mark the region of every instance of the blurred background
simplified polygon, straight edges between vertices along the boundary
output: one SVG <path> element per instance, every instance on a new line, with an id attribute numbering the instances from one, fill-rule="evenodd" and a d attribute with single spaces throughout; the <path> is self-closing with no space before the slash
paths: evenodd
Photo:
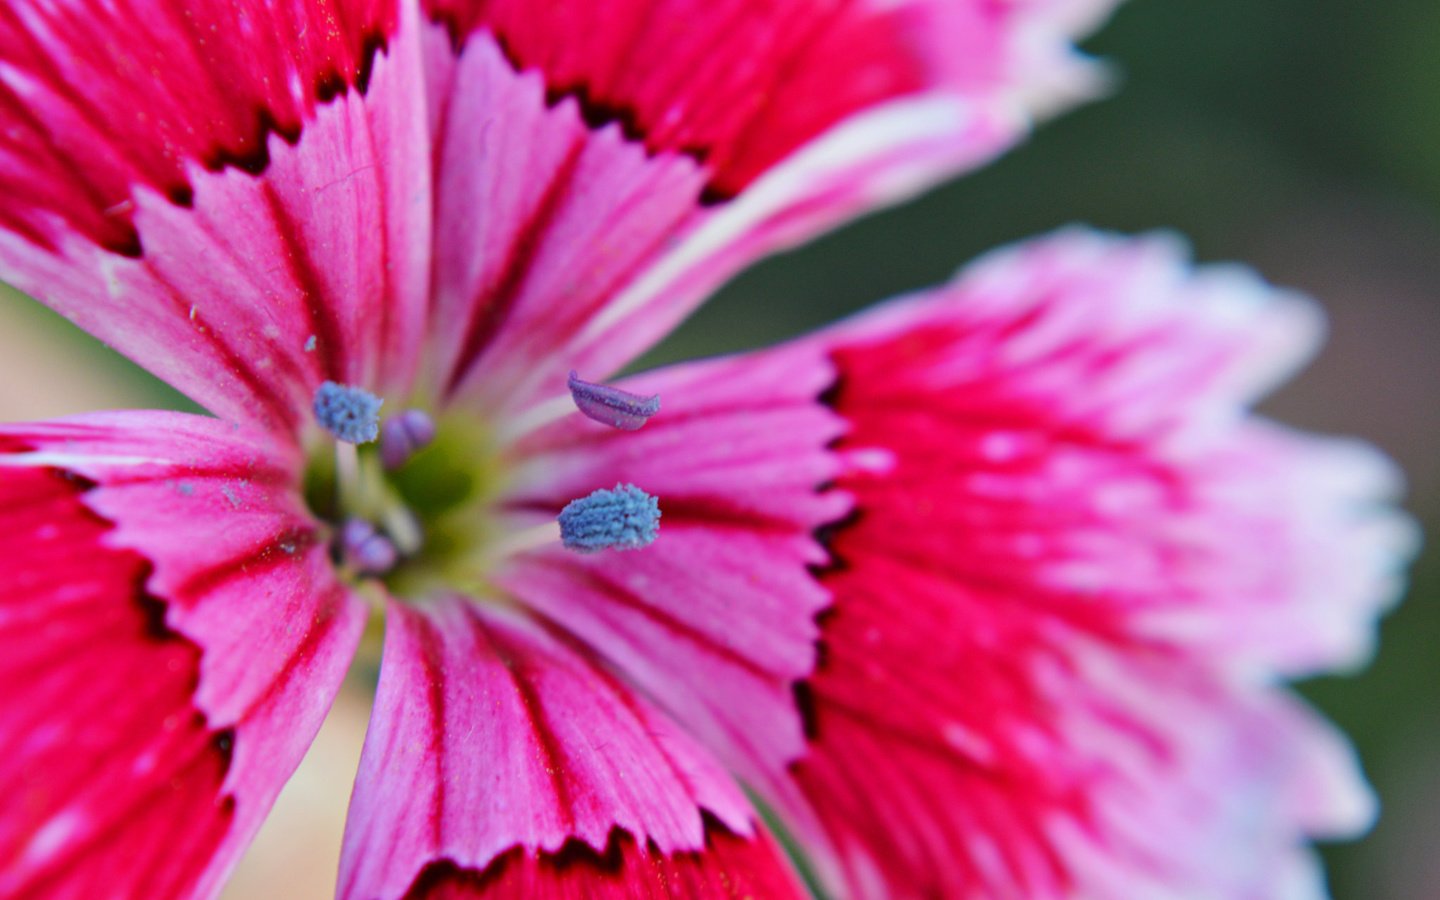
<path id="1" fill-rule="evenodd" d="M 1361 435 L 1395 456 L 1410 477 L 1409 506 L 1433 534 L 1440 533 L 1440 5 L 1431 0 L 1135 0 L 1085 46 L 1113 63 L 1119 79 L 1113 96 L 1042 127 L 1031 143 L 981 172 L 764 264 L 740 277 L 649 359 L 651 363 L 772 343 L 894 294 L 944 280 L 957 265 L 990 248 L 1076 221 L 1129 232 L 1168 227 L 1189 236 L 1199 260 L 1244 260 L 1276 283 L 1297 287 L 1318 298 L 1331 315 L 1332 335 L 1324 353 L 1302 376 L 1265 403 L 1265 412 L 1307 429 Z M 1306 693 L 1353 737 L 1382 800 L 1383 816 L 1370 837 L 1326 849 L 1334 895 L 1342 900 L 1429 897 L 1440 891 L 1440 634 L 1440 558 L 1433 543 L 1416 567 L 1410 598 L 1383 623 L 1380 654 L 1363 673 L 1305 684 Z M 0 421 L 118 406 L 180 406 L 184 401 L 39 308 L 0 290 L 0 373 Z M 323 895 L 334 873 L 343 810 L 367 711 L 364 698 L 347 697 L 230 891 L 233 897 L 260 889 L 266 871 L 286 872 L 287 896 Z"/>

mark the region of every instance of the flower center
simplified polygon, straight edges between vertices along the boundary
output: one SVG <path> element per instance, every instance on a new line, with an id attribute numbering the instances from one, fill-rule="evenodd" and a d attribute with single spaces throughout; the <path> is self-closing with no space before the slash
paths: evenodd
<path id="1" fill-rule="evenodd" d="M 642 549 L 656 539 L 660 514 L 657 500 L 631 484 L 602 487 L 565 505 L 557 520 L 518 531 L 498 513 L 505 483 L 500 438 L 475 417 L 451 413 L 438 417 L 423 409 L 410 408 L 382 417 L 383 400 L 360 387 L 324 382 L 314 396 L 315 419 L 325 434 L 312 445 L 303 488 L 310 510 L 328 526 L 332 558 L 343 578 L 353 584 L 377 579 L 396 597 L 416 602 L 439 590 L 488 597 L 487 574 L 506 556 L 553 542 L 578 552 Z M 593 420 L 628 432 L 639 428 L 659 410 L 659 397 L 644 397 L 581 380 L 571 372 L 568 411 L 554 404 L 530 426 L 576 410 Z"/>

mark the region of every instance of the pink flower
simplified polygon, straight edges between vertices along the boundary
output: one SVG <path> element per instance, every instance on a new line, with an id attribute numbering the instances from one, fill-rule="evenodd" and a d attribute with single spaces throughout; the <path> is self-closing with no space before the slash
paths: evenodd
<path id="1" fill-rule="evenodd" d="M 1068 43 L 1105 11 L 1098 0 L 510 2 L 23 0 L 0 7 L 0 275 L 169 380 L 216 416 L 130 411 L 0 428 L 0 672 L 0 895 L 214 895 L 310 742 L 354 658 L 376 659 L 366 621 L 385 623 L 376 703 L 350 811 L 339 880 L 341 895 L 795 895 L 801 882 L 749 797 L 762 798 L 830 892 L 861 897 L 1272 896 L 1323 892 L 1307 840 L 1365 828 L 1373 805 L 1345 741 L 1276 682 L 1360 661 L 1411 539 L 1388 464 L 1364 446 L 1289 433 L 1246 412 L 1314 343 L 1313 308 L 1240 272 L 1192 269 L 1172 242 L 1067 231 L 980 261 L 949 285 L 779 348 L 604 383 L 745 262 L 993 156 L 1020 136 L 1030 116 L 1082 96 L 1097 79 Z"/>

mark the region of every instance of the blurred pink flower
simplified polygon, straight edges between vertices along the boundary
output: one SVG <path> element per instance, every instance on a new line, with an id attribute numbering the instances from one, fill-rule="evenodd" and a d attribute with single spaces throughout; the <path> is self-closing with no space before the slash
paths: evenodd
<path id="1" fill-rule="evenodd" d="M 340 863 L 340 895 L 796 895 L 804 889 L 749 797 L 772 809 L 827 891 L 856 897 L 1285 896 L 1324 892 L 1307 839 L 1365 828 L 1372 803 L 1345 742 L 1276 682 L 1360 660 L 1410 539 L 1389 466 L 1366 447 L 1292 434 L 1249 416 L 1248 405 L 1308 352 L 1316 333 L 1313 308 L 1240 272 L 1191 269 L 1173 242 L 1068 231 L 984 259 L 946 286 L 771 351 L 656 370 L 613 387 L 585 381 L 623 368 L 744 263 L 991 157 L 1020 137 L 1030 117 L 1084 96 L 1099 79 L 1069 44 L 1106 10 L 1097 0 L 510 2 L 27 0 L 0 8 L 0 276 L 133 357 L 215 414 L 124 412 L 0 428 L 0 672 L 0 894 L 213 896 L 308 746 L 355 656 L 374 661 L 365 622 L 384 613 L 383 661 Z"/>

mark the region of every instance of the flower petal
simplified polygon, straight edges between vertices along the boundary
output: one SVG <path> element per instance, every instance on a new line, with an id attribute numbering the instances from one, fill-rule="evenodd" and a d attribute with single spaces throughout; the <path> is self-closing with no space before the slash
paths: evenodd
<path id="1" fill-rule="evenodd" d="M 132 412 L 0 428 L 0 537 L 7 562 L 0 584 L 0 629 L 8 649 L 3 668 L 8 684 L 25 685 L 0 699 L 0 782 L 8 799 L 0 811 L 0 893 L 170 895 L 214 893 L 249 840 L 318 728 L 359 639 L 365 613 L 334 580 L 326 552 L 293 491 L 295 461 L 289 452 L 208 418 Z"/>
<path id="2" fill-rule="evenodd" d="M 1314 314 L 1306 304 L 1232 270 L 1191 270 L 1171 240 L 1128 241 L 1074 231 L 995 255 L 934 294 L 898 303 L 821 336 L 840 375 L 829 402 L 851 428 L 836 448 L 844 459 L 886 462 L 852 466 L 836 480 L 857 506 L 828 542 L 837 564 L 821 576 L 835 603 L 822 619 L 823 655 L 806 688 L 813 714 L 813 744 L 791 772 L 808 801 L 792 814 L 803 824 L 818 816 L 827 878 L 861 896 L 1270 896 L 1281 880 L 1297 891 L 1321 885 L 1304 845 L 1308 836 L 1349 833 L 1368 824 L 1371 804 L 1348 747 L 1272 686 L 1277 676 L 1351 663 L 1379 609 L 1391 599 L 1412 537 L 1375 455 L 1266 429 L 1244 418 L 1258 393 L 1293 366 L 1314 341 Z"/>
<path id="3" fill-rule="evenodd" d="M 814 617 L 830 601 L 808 570 L 828 560 L 812 532 L 845 514 L 849 502 L 838 493 L 818 494 L 816 488 L 840 474 L 839 462 L 825 447 L 840 434 L 841 422 L 814 399 L 834 380 L 833 368 L 817 350 L 800 350 L 671 367 L 624 382 L 625 390 L 662 396 L 662 409 L 639 432 L 621 433 L 576 414 L 519 442 L 510 452 L 519 463 L 505 501 L 517 530 L 557 514 L 567 500 L 603 485 L 629 481 L 658 497 L 662 513 L 659 538 L 642 552 L 578 554 L 555 547 L 518 557 L 494 574 L 494 581 L 516 599 L 560 625 L 615 666 L 751 783 L 767 780 L 804 751 L 803 724 L 795 706 L 794 684 L 814 668 L 817 632 Z"/>
<path id="4" fill-rule="evenodd" d="M 1133 697 L 1134 685 L 1095 683 L 1148 709 L 1147 727 L 1159 740 L 1150 753 L 1138 752 L 1139 742 L 1111 744 L 1115 771 L 1098 775 L 1102 786 L 1088 812 L 1089 823 L 1053 822 L 1047 835 L 1069 869 L 1069 882 L 1084 893 L 1115 898 L 1202 895 L 1239 898 L 1328 897 L 1318 855 L 1303 844 L 1304 837 L 1349 837 L 1371 825 L 1376 802 L 1361 778 L 1349 742 L 1309 709 L 1288 696 L 1245 690 L 1212 694 L 1171 692 L 1163 686 L 1174 678 L 1156 667 L 1158 689 L 1145 699 Z M 1167 792 L 1166 803 L 1154 802 L 1157 789 Z"/>
<path id="5" fill-rule="evenodd" d="M 786 864 L 757 826 L 742 794 L 726 774 L 678 729 L 572 644 L 536 623 L 453 596 L 415 607 L 391 602 L 376 708 L 366 742 L 342 854 L 341 897 L 395 897 L 412 892 L 444 896 L 522 887 L 557 896 L 592 886 L 617 895 L 644 888 L 674 890 L 687 883 L 714 889 L 731 879 L 798 896 Z"/>
<path id="6" fill-rule="evenodd" d="M 1064 2 L 998 4 L 973 0 L 904 0 L 892 4 L 815 0 L 779 6 L 754 0 L 619 2 L 601 8 L 581 0 L 475 2 L 471 0 L 426 0 L 427 13 L 445 23 L 457 47 L 480 30 L 492 32 L 519 69 L 540 71 L 552 96 L 576 96 L 593 124 L 616 122 L 654 154 L 681 152 L 703 160 L 710 172 L 707 192 L 716 197 L 732 197 L 803 144 L 859 111 L 941 86 L 977 103 L 1017 100 L 1033 92 L 1021 86 L 1050 72 L 1019 64 L 1022 54 L 1069 54 L 1070 30 L 1107 4 Z"/>
<path id="7" fill-rule="evenodd" d="M 192 18 L 126 5 L 95 10 L 70 0 L 57 7 L 6 14 L 0 26 L 0 121 L 11 142 L 1 145 L 0 248 L 0 275 L 136 359 L 219 415 L 293 429 L 304 421 L 302 400 L 325 378 L 400 394 L 411 388 L 430 296 L 427 387 L 514 411 L 556 390 L 570 366 L 599 376 L 612 371 L 667 331 L 722 279 L 760 255 L 993 155 L 1019 137 L 1039 89 L 1030 72 L 1088 72 L 1068 43 L 1106 3 L 1069 0 L 1001 7 L 972 0 L 912 0 L 891 5 L 821 2 L 783 12 L 743 2 L 606 9 L 504 3 L 430 9 L 449 25 L 420 24 L 415 4 L 238 6 Z M 119 101 L 156 70 L 166 73 L 136 116 Z"/>
<path id="8" fill-rule="evenodd" d="M 70 2 L 0 11 L 0 132 L 14 139 L 0 143 L 0 277 L 74 320 L 219 415 L 290 430 L 303 423 L 314 388 L 324 379 L 404 391 L 413 375 L 425 314 L 430 242 L 428 150 L 417 25 L 399 31 L 387 4 L 358 5 L 237 3 L 178 13 L 165 4 Z"/>
<path id="9" fill-rule="evenodd" d="M 431 342 L 436 381 L 453 392 L 472 377 L 471 392 L 492 394 L 491 405 L 521 408 L 534 394 L 526 369 L 542 360 L 555 364 L 565 345 L 603 305 L 655 255 L 660 244 L 696 215 L 704 177 L 692 159 L 671 154 L 652 157 L 615 127 L 592 133 L 573 99 L 552 106 L 539 76 L 517 74 L 495 41 L 481 34 L 466 44 L 459 58 L 451 61 L 448 42 L 432 52 L 453 69 L 442 75 L 431 74 L 432 101 L 440 110 L 436 136 L 435 277 Z"/>
<path id="10" fill-rule="evenodd" d="M 966 454 L 958 498 L 939 513 L 961 528 L 986 517 L 986 554 L 1002 551 L 1038 559 L 1037 577 L 1050 589 L 1085 592 L 1098 582 L 1130 595 L 1131 622 L 1148 636 L 1206 643 L 1223 663 L 1291 677 L 1354 664 L 1365 656 L 1369 623 L 1398 590 L 1401 564 L 1414 547 L 1414 525 L 1390 505 L 1400 489 L 1398 472 L 1381 455 L 1359 443 L 1292 433 L 1253 417 L 1248 408 L 1314 352 L 1322 326 L 1318 310 L 1304 298 L 1272 288 L 1234 266 L 1191 269 L 1179 244 L 1167 237 L 1127 240 L 1073 229 L 983 259 L 934 296 L 893 304 L 827 334 L 842 382 L 860 393 L 839 394 L 840 413 L 852 426 L 851 452 L 868 444 L 918 455 L 949 446 Z M 1045 510 L 1015 517 L 1043 500 Z"/>
<path id="11" fill-rule="evenodd" d="M 1231 441 L 1191 475 L 1190 490 L 1211 516 L 1209 536 L 1193 535 L 1187 573 L 1209 585 L 1205 597 L 1135 615 L 1134 627 L 1149 638 L 1186 644 L 1263 677 L 1275 673 L 1294 679 L 1368 663 L 1376 638 L 1375 619 L 1403 592 L 1404 563 L 1418 548 L 1418 534 L 1412 523 L 1387 505 L 1401 494 L 1403 479 L 1392 462 L 1370 446 L 1353 440 L 1319 438 L 1257 420 L 1237 429 Z M 1192 571 L 1221 559 L 1233 560 L 1225 571 L 1216 567 L 1201 577 Z M 1237 543 L 1251 549 L 1250 555 L 1237 552 Z"/>
<path id="12" fill-rule="evenodd" d="M 806 898 L 773 841 L 763 833 L 748 839 L 717 828 L 707 833 L 704 851 L 661 854 L 653 846 L 641 848 L 627 835 L 616 831 L 602 854 L 572 843 L 556 854 L 527 855 L 516 848 L 496 859 L 483 875 L 443 863 L 429 867 L 406 896 L 441 898 L 478 897 L 574 898 L 578 896 L 593 900 L 626 900 L 637 897 L 682 900 L 716 898 Z"/>
<path id="13" fill-rule="evenodd" d="M 1104 5 L 1093 0 L 1008 4 L 954 0 L 913 0 L 885 4 L 818 0 L 781 7 L 744 0 L 615 4 L 435 1 L 427 9 L 444 24 L 426 39 L 437 172 L 437 383 L 501 410 L 521 409 L 563 386 L 568 368 L 599 376 L 613 371 L 670 329 L 725 277 L 760 256 L 878 204 L 895 201 L 946 175 L 977 164 L 1011 145 L 1026 130 L 1039 88 L 1032 78 L 1092 84 L 1070 43 Z"/>
<path id="14" fill-rule="evenodd" d="M 54 250 L 66 231 L 117 252 L 135 252 L 137 237 L 131 216 L 135 189 L 142 186 L 186 206 L 191 190 L 189 163 L 216 170 L 226 167 L 264 168 L 270 132 L 293 140 L 320 101 L 367 82 L 376 53 L 395 30 L 395 4 L 386 0 L 286 0 L 276 3 L 254 0 L 180 7 L 153 0 L 62 0 L 58 2 L 7 4 L 0 14 L 0 173 L 0 226 Z"/>

